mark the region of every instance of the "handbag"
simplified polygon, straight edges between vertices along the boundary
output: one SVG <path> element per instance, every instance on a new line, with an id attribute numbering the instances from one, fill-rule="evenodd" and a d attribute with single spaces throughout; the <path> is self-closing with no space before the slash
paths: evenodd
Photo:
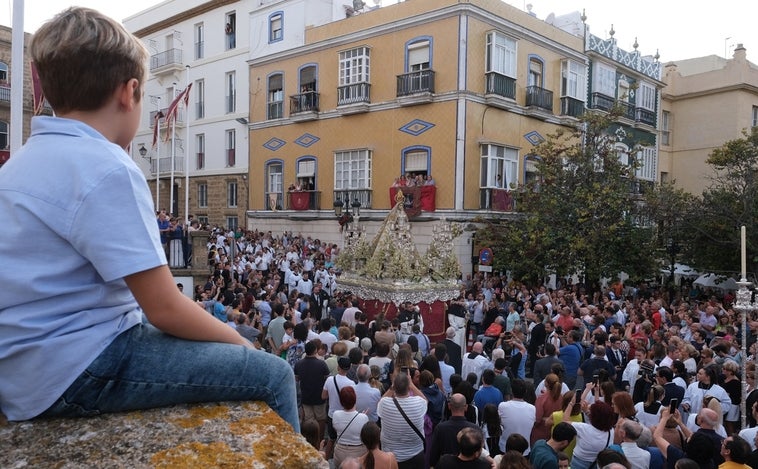
<path id="1" fill-rule="evenodd" d="M 418 428 L 413 424 L 409 418 L 400 405 L 396 397 L 392 397 L 395 405 L 402 416 L 408 424 L 422 441 L 424 446 L 424 450 L 426 450 L 426 442 L 425 438 Z"/>

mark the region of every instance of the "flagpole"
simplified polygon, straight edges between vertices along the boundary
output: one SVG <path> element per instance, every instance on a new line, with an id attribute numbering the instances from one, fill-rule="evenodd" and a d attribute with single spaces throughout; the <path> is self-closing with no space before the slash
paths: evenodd
<path id="1" fill-rule="evenodd" d="M 157 149 L 156 158 L 157 156 L 156 165 L 156 211 L 158 212 L 161 210 L 160 205 L 160 155 L 161 139 L 160 120 L 160 116 L 156 120 L 155 124 L 157 128 Z"/>
<path id="2" fill-rule="evenodd" d="M 190 119 L 189 104 L 186 107 L 186 130 L 185 153 L 184 171 L 185 173 L 185 208 L 184 212 L 185 224 L 185 233 L 189 226 L 189 164 L 191 135 L 190 130 Z M 186 85 L 189 86 L 190 80 L 190 65 L 186 65 Z"/>
<path id="3" fill-rule="evenodd" d="M 169 210 L 170 216 L 175 216 L 173 203 L 174 199 L 174 188 L 175 164 L 176 142 L 176 115 L 171 122 L 171 155 L 170 162 L 171 166 L 170 171 L 170 191 Z"/>
<path id="4" fill-rule="evenodd" d="M 23 112 L 24 74 L 25 70 L 24 63 L 24 0 L 14 0 L 13 5 L 12 24 L 11 59 L 13 64 L 21 64 L 21 66 L 14 66 L 10 77 L 11 85 L 10 142 L 10 154 L 14 155 L 17 150 L 22 146 L 23 140 Z"/>

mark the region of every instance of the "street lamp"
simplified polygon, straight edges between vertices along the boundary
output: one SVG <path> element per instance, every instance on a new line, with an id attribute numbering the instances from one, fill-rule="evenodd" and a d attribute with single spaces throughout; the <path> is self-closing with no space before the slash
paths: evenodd
<path id="1" fill-rule="evenodd" d="M 336 199 L 333 204 L 334 212 L 336 217 L 341 217 L 343 209 L 344 204 L 341 199 Z"/>
<path id="2" fill-rule="evenodd" d="M 359 218 L 360 216 L 360 210 L 361 204 L 357 197 L 356 197 L 352 203 L 351 205 L 352 209 L 352 214 L 354 218 Z"/>
<path id="3" fill-rule="evenodd" d="M 138 151 L 138 152 L 142 158 L 145 158 L 147 154 L 147 150 L 144 144 L 145 143 L 141 143 L 139 148 Z"/>

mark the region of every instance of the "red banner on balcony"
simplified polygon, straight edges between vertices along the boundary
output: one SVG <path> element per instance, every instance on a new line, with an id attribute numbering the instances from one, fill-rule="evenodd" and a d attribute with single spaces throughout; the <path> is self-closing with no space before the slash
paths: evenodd
<path id="1" fill-rule="evenodd" d="M 294 210 L 308 210 L 310 203 L 311 192 L 300 192 L 294 191 L 289 193 L 290 197 L 291 208 Z"/>
<path id="2" fill-rule="evenodd" d="M 0 164 L 3 164 L 7 162 L 10 158 L 10 151 L 8 150 L 0 150 Z"/>

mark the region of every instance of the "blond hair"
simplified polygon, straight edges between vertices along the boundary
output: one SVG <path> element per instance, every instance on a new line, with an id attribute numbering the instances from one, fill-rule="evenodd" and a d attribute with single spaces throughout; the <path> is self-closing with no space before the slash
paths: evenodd
<path id="1" fill-rule="evenodd" d="M 57 114 L 62 114 L 76 110 L 93 111 L 102 108 L 118 87 L 132 79 L 137 79 L 142 84 L 146 78 L 146 64 L 148 53 L 143 44 L 119 23 L 95 10 L 78 7 L 72 7 L 63 11 L 41 26 L 32 39 L 30 49 L 32 59 L 37 69 L 44 95 Z M 140 102 L 142 86 L 135 90 L 135 101 Z"/>

